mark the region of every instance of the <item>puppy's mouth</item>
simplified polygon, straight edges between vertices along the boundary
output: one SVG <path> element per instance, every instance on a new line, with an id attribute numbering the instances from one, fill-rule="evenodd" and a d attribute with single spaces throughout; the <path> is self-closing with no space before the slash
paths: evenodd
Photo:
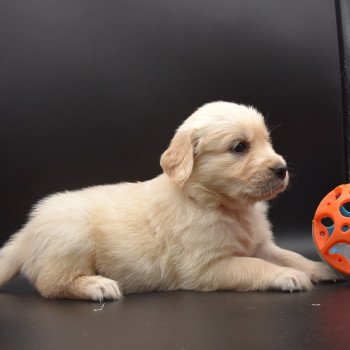
<path id="1" fill-rule="evenodd" d="M 275 198 L 277 195 L 285 190 L 287 186 L 287 182 L 283 181 L 273 181 L 268 183 L 267 183 L 257 187 L 251 194 L 253 198 L 254 199 L 259 201 L 262 200 L 269 200 Z"/>

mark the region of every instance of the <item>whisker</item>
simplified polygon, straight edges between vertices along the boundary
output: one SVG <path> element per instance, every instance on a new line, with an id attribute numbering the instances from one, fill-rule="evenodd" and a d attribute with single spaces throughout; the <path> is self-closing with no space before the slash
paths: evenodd
<path id="1" fill-rule="evenodd" d="M 279 124 L 273 127 L 268 127 L 269 134 L 270 133 L 271 133 L 283 125 L 284 124 Z"/>

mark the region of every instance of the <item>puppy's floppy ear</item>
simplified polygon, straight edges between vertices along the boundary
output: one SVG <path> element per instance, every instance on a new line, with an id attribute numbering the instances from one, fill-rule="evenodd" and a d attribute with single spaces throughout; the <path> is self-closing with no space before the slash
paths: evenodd
<path id="1" fill-rule="evenodd" d="M 172 179 L 181 187 L 184 184 L 191 174 L 193 167 L 194 159 L 194 155 L 195 141 L 192 130 L 185 131 L 179 130 L 175 135 L 172 140 L 169 147 L 162 155 L 160 161 L 161 166 L 164 172 Z"/>

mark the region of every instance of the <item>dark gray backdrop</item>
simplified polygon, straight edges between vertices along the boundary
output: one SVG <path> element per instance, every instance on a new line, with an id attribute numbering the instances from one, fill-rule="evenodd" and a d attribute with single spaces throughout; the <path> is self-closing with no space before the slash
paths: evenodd
<path id="1" fill-rule="evenodd" d="M 268 116 L 270 127 L 279 126 L 273 133 L 275 148 L 286 157 L 292 168 L 292 187 L 282 196 L 273 202 L 271 216 L 280 235 L 290 233 L 298 237 L 309 234 L 312 216 L 319 201 L 329 190 L 346 180 L 343 149 L 341 87 L 336 19 L 333 0 L 266 0 L 164 1 L 160 0 L 134 1 L 53 0 L 49 1 L 1 0 L 0 9 L 0 243 L 22 225 L 32 204 L 49 193 L 97 184 L 148 179 L 160 173 L 159 156 L 166 147 L 175 129 L 192 111 L 203 103 L 219 99 L 254 105 Z"/>

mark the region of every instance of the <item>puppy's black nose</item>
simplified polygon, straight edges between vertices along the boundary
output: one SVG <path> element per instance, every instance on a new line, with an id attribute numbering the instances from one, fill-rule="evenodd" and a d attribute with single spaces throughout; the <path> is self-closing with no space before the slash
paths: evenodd
<path id="1" fill-rule="evenodd" d="M 286 178 L 288 169 L 287 168 L 286 166 L 280 166 L 278 167 L 277 167 L 273 169 L 272 169 L 277 177 L 282 180 L 284 180 Z"/>

